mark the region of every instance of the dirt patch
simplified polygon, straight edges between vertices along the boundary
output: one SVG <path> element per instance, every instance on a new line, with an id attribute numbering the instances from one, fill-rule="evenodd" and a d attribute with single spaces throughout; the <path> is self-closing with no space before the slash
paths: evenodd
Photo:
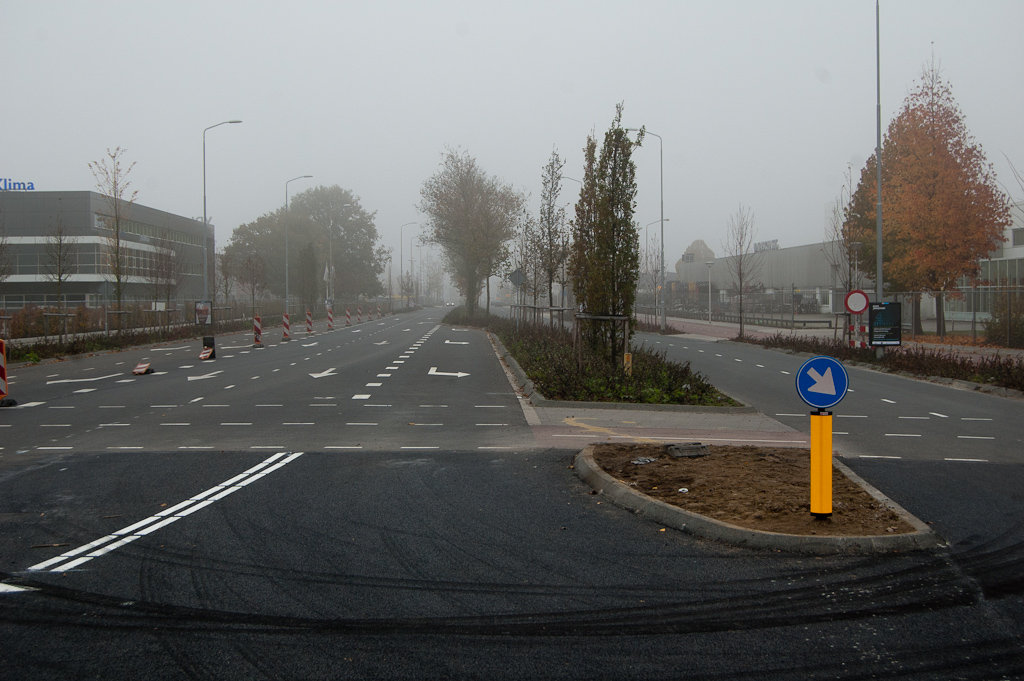
<path id="1" fill-rule="evenodd" d="M 839 536 L 871 536 L 914 532 L 913 527 L 837 469 L 833 469 L 833 515 L 829 518 L 816 518 L 810 514 L 810 452 L 806 449 L 742 446 L 709 446 L 710 454 L 698 457 L 673 457 L 663 444 L 594 444 L 593 455 L 596 463 L 609 474 L 644 494 L 694 513 L 749 529 L 800 535 Z"/>

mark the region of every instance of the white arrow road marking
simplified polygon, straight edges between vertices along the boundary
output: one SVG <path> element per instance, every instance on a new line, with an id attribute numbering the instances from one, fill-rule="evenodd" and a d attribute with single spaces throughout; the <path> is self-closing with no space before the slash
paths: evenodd
<path id="1" fill-rule="evenodd" d="M 46 385 L 57 384 L 88 382 L 93 382 L 123 375 L 123 371 L 122 373 L 111 374 L 109 375 L 90 378 L 74 379 L 63 379 L 47 381 Z"/>
<path id="2" fill-rule="evenodd" d="M 309 375 L 315 379 L 326 377 L 333 376 L 336 369 L 332 367 L 327 370 L 323 372 L 317 373 L 310 373 Z"/>
<path id="3" fill-rule="evenodd" d="M 831 367 L 828 367 L 823 375 L 819 374 L 814 368 L 809 368 L 807 374 L 816 383 L 808 388 L 808 392 L 812 392 L 832 395 L 836 395 L 836 390 L 831 371 Z"/>
<path id="4" fill-rule="evenodd" d="M 446 339 L 445 344 L 454 344 L 467 345 L 470 343 L 468 342 L 453 341 L 447 340 Z"/>
<path id="5" fill-rule="evenodd" d="M 384 345 L 389 344 L 389 342 L 385 340 L 377 343 L 374 343 L 374 345 Z"/>
<path id="6" fill-rule="evenodd" d="M 219 370 L 204 375 L 196 376 L 188 376 L 187 381 L 200 380 L 211 378 L 223 372 L 223 370 Z"/>
<path id="7" fill-rule="evenodd" d="M 302 347 L 312 347 L 318 345 L 318 342 L 311 342 L 313 343 L 306 344 L 302 344 Z"/>
<path id="8" fill-rule="evenodd" d="M 462 377 L 471 375 L 469 373 L 459 372 L 454 373 L 448 372 L 443 372 L 437 371 L 437 367 L 431 367 L 429 371 L 428 370 L 428 375 L 448 376 L 457 377 L 461 378 Z"/>

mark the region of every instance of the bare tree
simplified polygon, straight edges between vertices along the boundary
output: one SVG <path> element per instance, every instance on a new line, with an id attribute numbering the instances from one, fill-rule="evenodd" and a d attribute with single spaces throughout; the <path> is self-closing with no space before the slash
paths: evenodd
<path id="1" fill-rule="evenodd" d="M 127 243 L 124 237 L 129 212 L 138 192 L 131 189 L 131 183 L 128 177 L 136 162 L 126 164 L 124 157 L 126 150 L 118 146 L 112 152 L 108 147 L 106 157 L 96 162 L 89 162 L 88 166 L 93 175 L 98 191 L 106 197 L 110 214 L 102 217 L 102 221 L 108 232 L 107 236 L 106 262 L 107 270 L 114 279 L 113 287 L 118 311 L 121 311 L 125 290 L 129 277 L 129 271 L 127 253 Z M 121 327 L 120 314 L 117 326 Z"/>
<path id="2" fill-rule="evenodd" d="M 560 158 L 557 150 L 553 150 L 548 163 L 543 170 L 541 200 L 538 223 L 537 249 L 538 270 L 542 273 L 547 289 L 549 306 L 554 306 L 553 297 L 553 284 L 557 279 L 568 257 L 567 239 L 568 235 L 565 208 L 558 203 L 558 197 L 561 189 L 562 169 L 566 163 Z"/>
<path id="3" fill-rule="evenodd" d="M 176 296 L 184 281 L 184 273 L 185 267 L 183 251 L 180 247 L 176 249 L 174 242 L 166 239 L 158 239 L 155 243 L 155 249 L 148 259 L 147 273 L 152 291 L 152 299 L 154 303 L 162 301 L 166 310 L 170 310 L 171 302 Z M 169 313 L 165 318 L 169 323 Z"/>
<path id="4" fill-rule="evenodd" d="M 235 259 L 232 251 L 223 248 L 217 255 L 216 261 L 217 267 L 216 271 L 217 287 L 223 295 L 224 301 L 229 302 L 233 293 L 235 274 Z"/>
<path id="5" fill-rule="evenodd" d="M 13 274 L 13 255 L 11 251 L 11 246 L 7 236 L 4 219 L 3 205 L 0 203 L 0 283 Z"/>
<path id="6" fill-rule="evenodd" d="M 726 239 L 722 246 L 725 254 L 727 267 L 737 291 L 740 323 L 739 336 L 744 337 L 744 301 L 745 287 L 758 277 L 763 264 L 763 252 L 755 251 L 754 244 L 757 232 L 752 211 L 740 204 L 736 213 L 730 216 Z"/>
<path id="7" fill-rule="evenodd" d="M 263 294 L 266 289 L 266 263 L 262 256 L 254 252 L 249 252 L 243 259 L 238 269 L 240 287 L 249 294 L 253 311 L 255 314 L 255 299 Z"/>
<path id="8" fill-rule="evenodd" d="M 850 201 L 853 191 L 852 167 L 847 168 L 847 182 L 832 206 L 825 235 L 823 254 L 833 270 L 837 273 L 840 285 L 847 292 L 859 287 L 859 273 L 858 260 L 861 243 L 854 240 L 852 231 L 846 228 L 850 217 Z"/>
<path id="9" fill-rule="evenodd" d="M 44 244 L 45 271 L 44 277 L 55 284 L 57 299 L 58 310 L 63 313 L 66 307 L 64 299 L 63 288 L 65 284 L 77 270 L 76 251 L 79 239 L 68 234 L 66 228 L 63 217 L 62 208 L 57 214 Z M 61 332 L 62 338 L 66 324 L 62 317 Z"/>

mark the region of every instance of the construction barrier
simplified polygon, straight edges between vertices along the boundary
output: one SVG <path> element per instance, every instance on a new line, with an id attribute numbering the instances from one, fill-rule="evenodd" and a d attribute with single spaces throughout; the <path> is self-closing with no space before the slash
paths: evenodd
<path id="1" fill-rule="evenodd" d="M 377 305 L 377 318 L 378 320 L 382 318 L 381 309 L 381 307 L 379 303 Z"/>
<path id="2" fill-rule="evenodd" d="M 0 339 L 0 399 L 6 398 L 8 394 L 8 384 L 6 364 L 7 362 L 6 345 L 3 339 Z"/>
<path id="3" fill-rule="evenodd" d="M 150 363 L 138 363 L 132 371 L 132 375 L 144 375 L 153 373 Z"/>
<path id="4" fill-rule="evenodd" d="M 350 326 L 351 324 L 351 318 L 350 309 L 346 307 L 346 314 L 345 312 L 346 322 L 346 326 Z"/>
<path id="5" fill-rule="evenodd" d="M 312 311 L 307 307 L 306 314 L 306 327 L 307 335 L 313 335 L 313 324 Z"/>
<path id="6" fill-rule="evenodd" d="M 200 354 L 199 358 L 202 360 L 214 359 L 216 358 L 215 349 L 215 340 L 213 336 L 203 336 L 203 349 Z"/>
<path id="7" fill-rule="evenodd" d="M 327 312 L 328 326 L 327 324 L 328 331 L 334 331 L 333 311 L 333 307 L 328 307 Z"/>
<path id="8" fill-rule="evenodd" d="M 361 319 L 362 313 L 361 308 L 361 304 L 357 305 L 357 323 L 361 323 Z"/>
<path id="9" fill-rule="evenodd" d="M 254 316 L 253 319 L 254 342 L 253 347 L 258 348 L 263 348 L 262 340 L 261 316 Z"/>
<path id="10" fill-rule="evenodd" d="M 289 315 L 287 312 L 283 314 L 283 335 L 282 342 L 290 341 L 290 324 Z"/>

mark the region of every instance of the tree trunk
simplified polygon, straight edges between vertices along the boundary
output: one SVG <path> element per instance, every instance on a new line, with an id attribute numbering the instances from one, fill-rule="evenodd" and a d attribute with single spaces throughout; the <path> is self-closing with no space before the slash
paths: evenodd
<path id="1" fill-rule="evenodd" d="M 921 316 L 921 295 L 915 292 L 912 296 L 912 332 L 914 336 L 923 334 L 923 330 Z"/>
<path id="2" fill-rule="evenodd" d="M 944 340 L 945 334 L 945 322 L 944 299 L 944 292 L 938 291 L 936 298 L 936 331 L 941 341 Z"/>

